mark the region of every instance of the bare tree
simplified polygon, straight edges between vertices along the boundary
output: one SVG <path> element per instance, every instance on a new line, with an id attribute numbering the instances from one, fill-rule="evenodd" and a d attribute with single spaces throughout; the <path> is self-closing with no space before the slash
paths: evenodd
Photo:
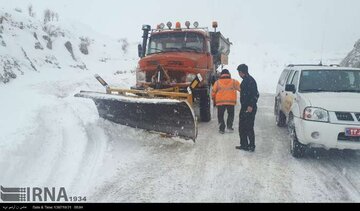
<path id="1" fill-rule="evenodd" d="M 51 21 L 54 21 L 55 16 L 55 12 L 51 11 Z"/>
<path id="2" fill-rule="evenodd" d="M 49 22 L 50 22 L 51 18 L 51 11 L 48 9 L 47 8 L 44 12 L 44 22 L 45 24 Z"/>
<path id="3" fill-rule="evenodd" d="M 28 12 L 30 17 L 34 17 L 33 7 L 31 3 L 28 7 Z"/>
<path id="4" fill-rule="evenodd" d="M 58 13 L 55 12 L 49 9 L 46 9 L 44 12 L 44 24 L 48 23 L 48 22 L 56 20 L 57 21 L 59 20 L 59 16 Z"/>
<path id="5" fill-rule="evenodd" d="M 122 51 L 126 54 L 127 53 L 129 44 L 126 38 L 122 38 L 124 39 L 120 39 L 119 41 L 121 44 Z"/>

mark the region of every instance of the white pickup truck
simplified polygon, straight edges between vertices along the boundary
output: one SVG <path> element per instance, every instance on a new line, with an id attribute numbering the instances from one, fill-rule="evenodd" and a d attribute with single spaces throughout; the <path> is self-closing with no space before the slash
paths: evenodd
<path id="1" fill-rule="evenodd" d="M 328 149 L 334 148 L 339 149 L 351 149 L 356 150 L 360 149 L 360 69 L 352 68 L 317 65 L 289 65 L 282 73 L 279 80 L 276 93 L 274 111 L 276 118 L 276 124 L 280 127 L 288 126 L 289 133 L 291 138 L 290 149 L 291 154 L 295 157 L 303 157 L 306 147 L 318 147 Z"/>

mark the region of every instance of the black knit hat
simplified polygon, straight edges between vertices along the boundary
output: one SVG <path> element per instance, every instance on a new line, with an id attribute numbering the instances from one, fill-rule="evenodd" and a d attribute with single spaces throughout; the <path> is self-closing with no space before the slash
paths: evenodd
<path id="1" fill-rule="evenodd" d="M 239 72 L 244 72 L 242 73 L 248 74 L 248 66 L 246 64 L 242 64 L 238 66 L 237 69 Z"/>
<path id="2" fill-rule="evenodd" d="M 221 75 L 227 74 L 230 75 L 230 73 L 228 69 L 223 69 L 221 73 Z"/>

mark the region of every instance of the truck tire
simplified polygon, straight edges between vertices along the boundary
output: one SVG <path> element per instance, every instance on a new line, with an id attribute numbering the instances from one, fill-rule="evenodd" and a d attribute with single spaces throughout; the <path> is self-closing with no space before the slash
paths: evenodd
<path id="1" fill-rule="evenodd" d="M 205 89 L 201 91 L 200 98 L 200 121 L 203 122 L 209 122 L 211 119 L 211 106 L 210 91 L 209 89 Z"/>
<path id="2" fill-rule="evenodd" d="M 279 107 L 280 107 L 280 106 L 277 100 L 275 102 L 274 112 L 275 110 L 275 115 L 276 125 L 279 127 L 285 127 L 286 125 L 286 118 L 285 114 L 281 111 Z"/>
<path id="3" fill-rule="evenodd" d="M 283 112 L 279 110 L 277 115 L 276 116 L 276 125 L 279 127 L 285 127 L 286 125 L 286 117 Z"/>
<path id="4" fill-rule="evenodd" d="M 298 140 L 297 137 L 296 133 L 295 128 L 293 117 L 290 117 L 288 124 L 288 130 L 290 134 L 290 152 L 292 156 L 296 158 L 300 158 L 304 157 L 306 148 L 306 145 L 301 144 Z"/>
<path id="5" fill-rule="evenodd" d="M 301 158 L 304 157 L 305 153 L 306 146 L 301 144 L 298 140 L 297 141 L 296 134 L 294 138 L 292 138 L 290 146 L 291 147 L 290 151 L 293 157 L 297 158 Z"/>

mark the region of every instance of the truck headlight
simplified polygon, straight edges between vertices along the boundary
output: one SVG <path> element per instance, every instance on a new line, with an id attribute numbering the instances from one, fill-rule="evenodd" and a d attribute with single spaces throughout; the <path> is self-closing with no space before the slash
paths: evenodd
<path id="1" fill-rule="evenodd" d="M 316 121 L 325 122 L 329 122 L 329 115 L 327 110 L 321 108 L 311 107 L 306 107 L 304 110 L 303 117 L 305 120 Z"/>
<path id="2" fill-rule="evenodd" d="M 146 73 L 140 70 L 137 70 L 136 73 L 136 81 L 139 82 L 146 82 Z"/>

